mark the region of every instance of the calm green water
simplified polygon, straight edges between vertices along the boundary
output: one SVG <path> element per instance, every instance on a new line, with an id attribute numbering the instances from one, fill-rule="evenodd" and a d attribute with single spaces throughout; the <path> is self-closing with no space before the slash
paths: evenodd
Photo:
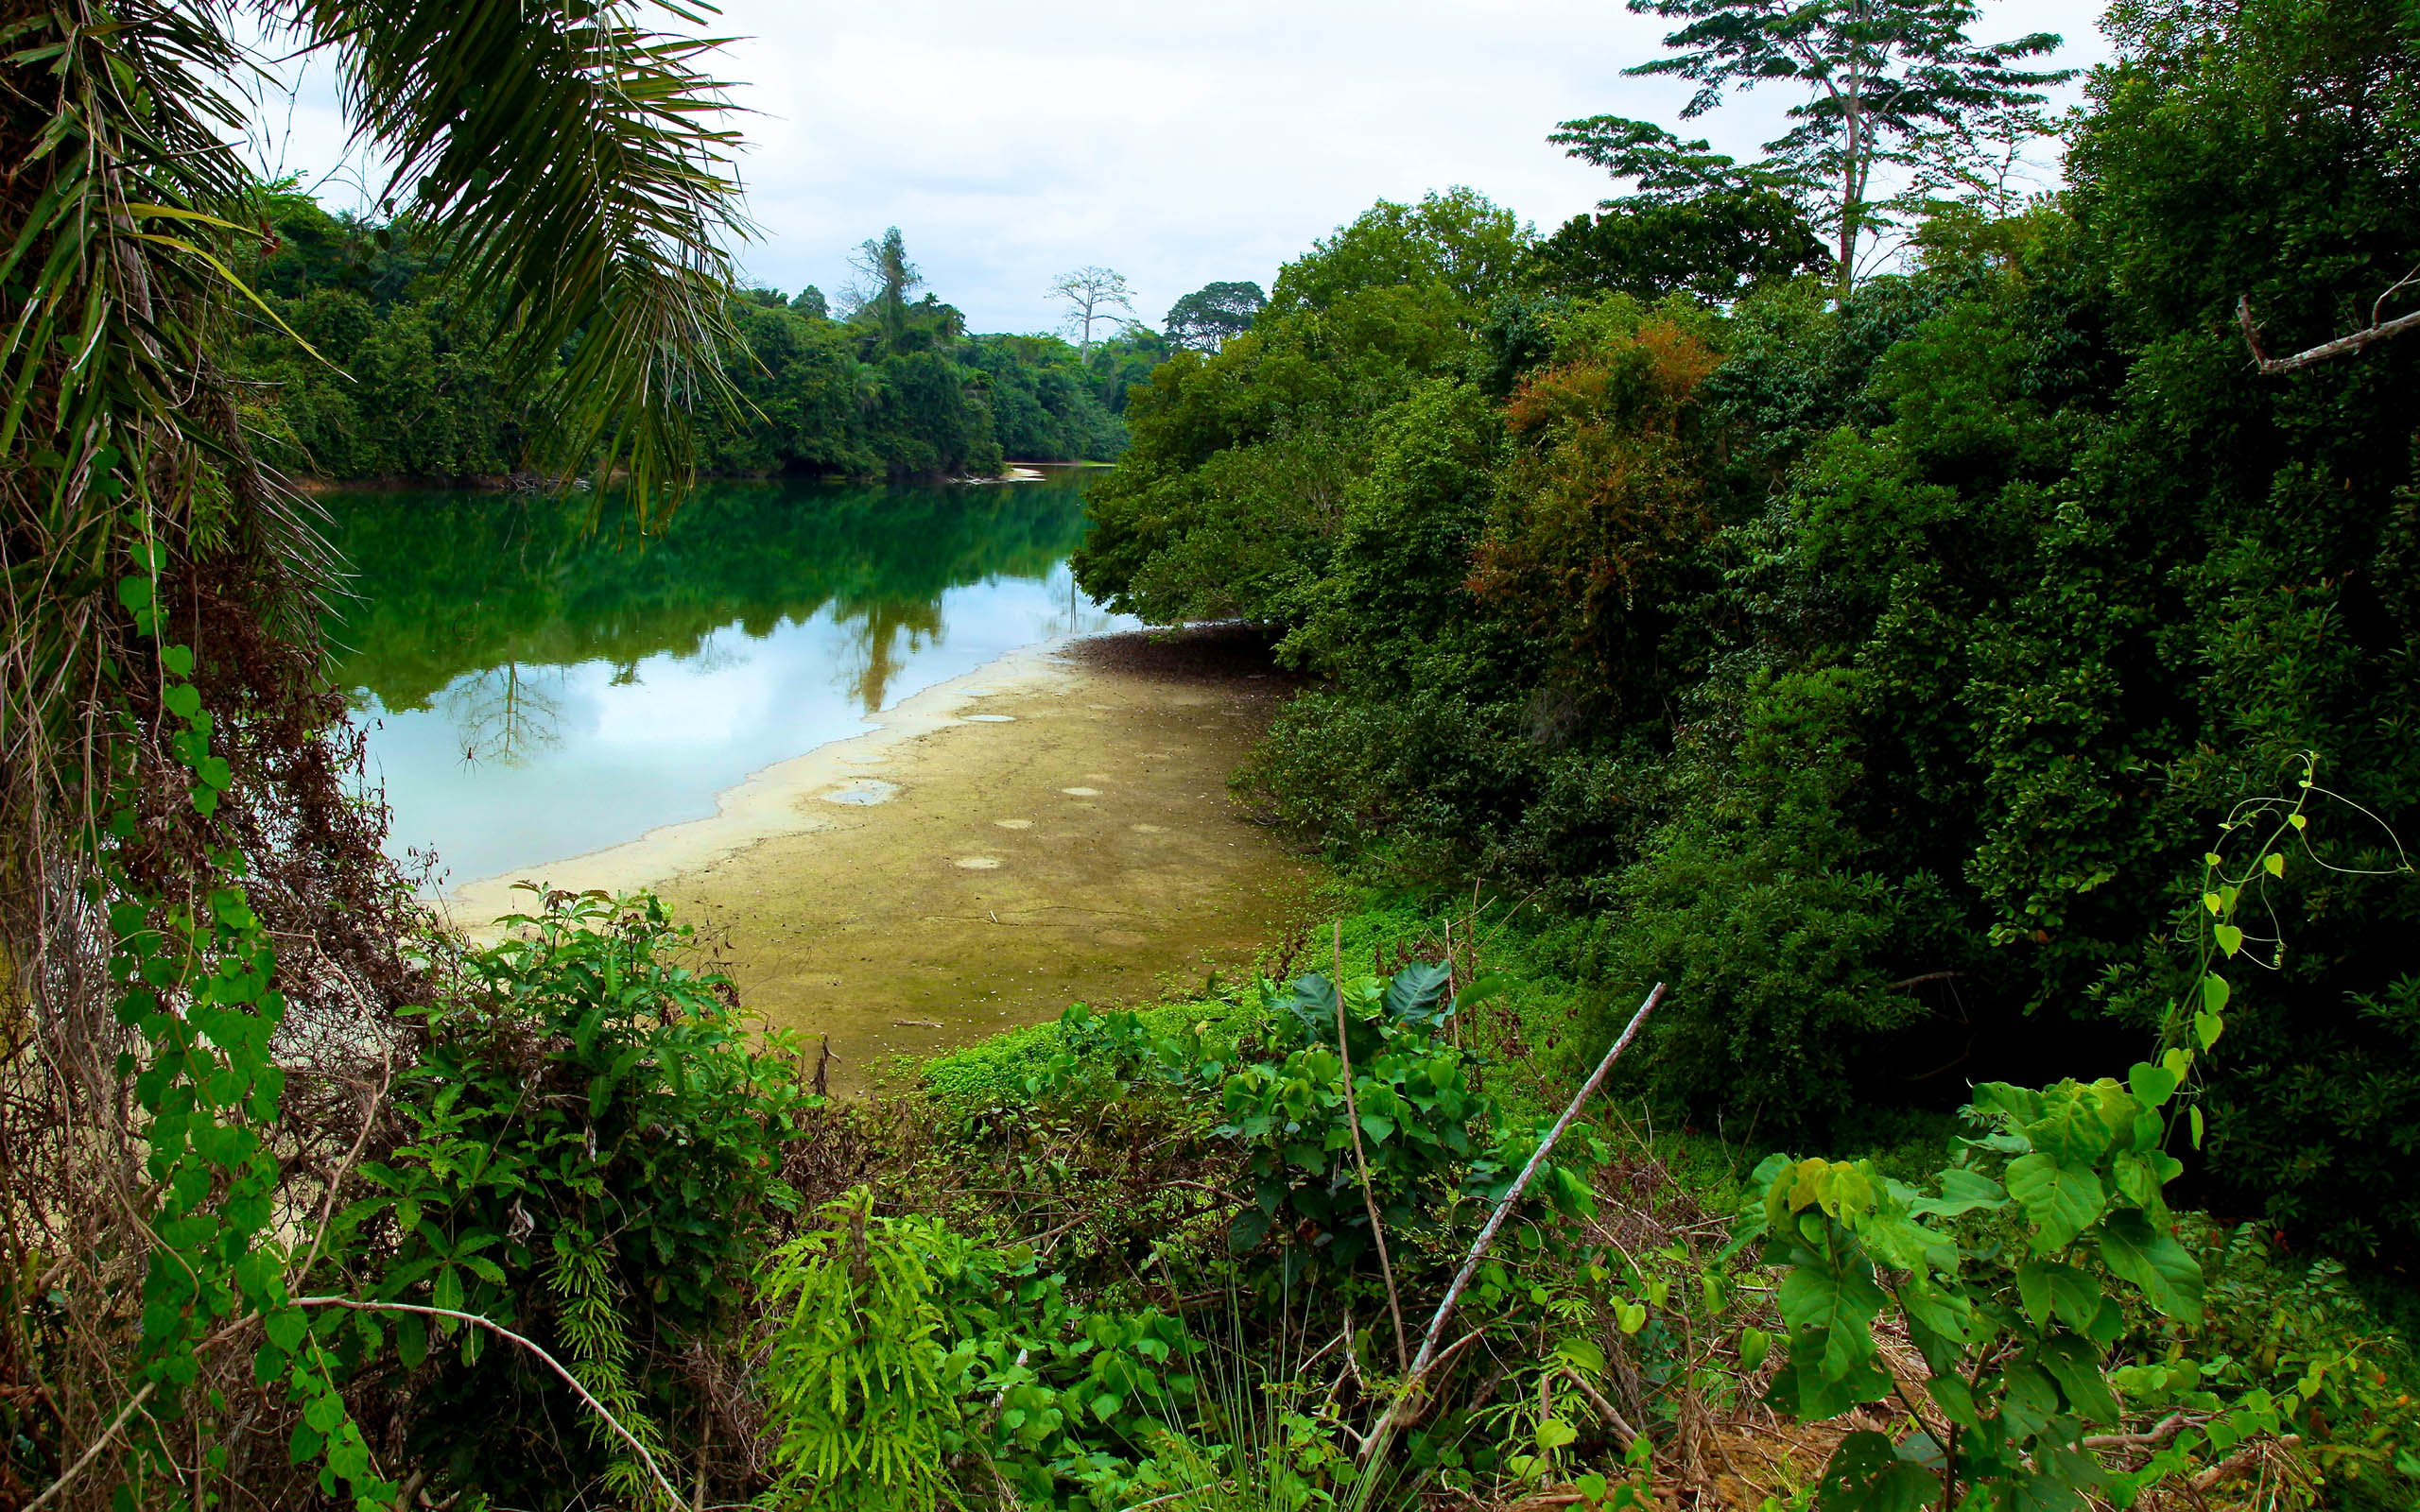
<path id="1" fill-rule="evenodd" d="M 715 795 L 762 767 L 869 728 L 865 716 L 1024 645 L 1132 623 L 1108 614 L 1076 590 L 1065 559 L 1080 536 L 1083 472 L 1033 483 L 973 487 L 777 482 L 708 485 L 689 500 L 662 537 L 630 540 L 613 519 L 592 529 L 588 503 L 447 490 L 340 494 L 328 499 L 333 537 L 358 576 L 329 627 L 368 741 L 371 773 L 394 811 L 389 845 L 397 855 L 435 853 L 441 882 L 464 882 L 573 856 L 715 811 Z"/>

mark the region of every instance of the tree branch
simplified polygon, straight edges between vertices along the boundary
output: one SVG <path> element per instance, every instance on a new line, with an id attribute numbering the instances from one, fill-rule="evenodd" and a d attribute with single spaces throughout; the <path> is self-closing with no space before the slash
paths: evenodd
<path id="1" fill-rule="evenodd" d="M 2379 341 L 2420 328 L 2420 310 L 2388 321 L 2377 322 L 2375 305 L 2373 325 L 2286 357 L 2271 358 L 2263 352 L 2247 294 L 2239 297 L 2237 313 L 2245 340 L 2259 372 L 2272 375 L 2295 370 L 2329 359 L 2356 352 Z M 2399 288 L 2413 281 L 2408 277 L 2394 287 Z"/>
<path id="2" fill-rule="evenodd" d="M 1360 1459 L 1367 1464 L 1392 1435 L 1402 1409 L 1437 1361 L 1436 1345 L 1462 1293 L 1487 1253 L 1501 1226 L 1556 1143 L 1596 1091 L 1663 996 L 1666 985 L 1658 983 L 1496 1204 L 1434 1315 L 1403 1384 L 1365 1443 Z"/>
<path id="3" fill-rule="evenodd" d="M 80 1473 L 100 1452 L 153 1393 L 157 1383 L 147 1383 L 130 1400 L 118 1415 L 71 1465 L 41 1494 L 26 1505 L 23 1512 L 34 1512 L 51 1500 Z"/>

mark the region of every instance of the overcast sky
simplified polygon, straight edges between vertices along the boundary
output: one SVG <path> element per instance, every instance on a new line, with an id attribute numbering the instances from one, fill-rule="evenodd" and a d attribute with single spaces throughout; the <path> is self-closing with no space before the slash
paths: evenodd
<path id="1" fill-rule="evenodd" d="M 1622 68 L 1654 57 L 1668 23 L 1630 15 L 1616 0 L 1248 0 L 1214 6 L 900 0 L 847 7 L 725 0 L 722 31 L 737 38 L 719 58 L 751 144 L 740 163 L 760 238 L 739 253 L 748 278 L 790 293 L 812 282 L 830 293 L 847 281 L 850 249 L 895 224 L 933 291 L 964 311 L 974 331 L 1050 330 L 1059 318 L 1045 292 L 1053 276 L 1083 264 L 1107 265 L 1130 278 L 1138 315 L 1156 325 L 1173 300 L 1213 280 L 1271 281 L 1279 265 L 1375 201 L 1466 183 L 1547 231 L 1605 197 L 1610 180 L 1544 142 L 1559 120 L 1604 112 L 1677 122 L 1688 88 L 1669 80 L 1623 78 Z M 326 173 L 342 132 L 325 87 L 305 79 L 292 107 L 269 107 L 258 151 L 266 167 Z M 2095 3 L 1986 3 L 1979 41 L 2048 28 L 2066 38 L 2055 64 L 2082 67 L 2108 57 Z M 1789 90 L 1772 85 L 1682 129 L 1744 157 L 1779 131 Z"/>

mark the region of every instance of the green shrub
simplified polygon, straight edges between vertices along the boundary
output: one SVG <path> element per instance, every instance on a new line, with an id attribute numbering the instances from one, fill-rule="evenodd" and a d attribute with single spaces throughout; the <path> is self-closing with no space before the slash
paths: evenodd
<path id="1" fill-rule="evenodd" d="M 692 1341 L 726 1339 L 749 1298 L 754 1268 L 795 1200 L 780 1176 L 783 1149 L 804 1103 L 786 1038 L 761 1041 L 743 1022 L 727 981 L 683 963 L 689 937 L 654 899 L 544 893 L 490 948 L 439 952 L 427 964 L 436 1002 L 421 1014 L 426 1040 L 393 1089 L 406 1136 L 387 1157 L 360 1168 L 377 1194 L 345 1209 L 331 1232 L 331 1256 L 372 1300 L 430 1306 L 482 1316 L 539 1341 L 640 1438 L 656 1447 L 694 1428 L 700 1408 L 684 1360 Z M 391 1330 L 412 1453 L 446 1485 L 527 1506 L 567 1506 L 600 1474 L 626 1496 L 645 1483 L 622 1443 L 543 1366 L 474 1327 L 397 1313 Z"/>

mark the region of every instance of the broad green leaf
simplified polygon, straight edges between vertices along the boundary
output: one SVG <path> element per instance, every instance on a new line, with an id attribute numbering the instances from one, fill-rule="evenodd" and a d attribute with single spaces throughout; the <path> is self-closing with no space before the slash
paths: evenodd
<path id="1" fill-rule="evenodd" d="M 1971 1390 L 1964 1380 L 1952 1374 L 1937 1374 L 1927 1378 L 1925 1383 L 1927 1390 L 1949 1420 L 1961 1427 L 1972 1430 L 1979 1427 L 1980 1419 Z"/>
<path id="2" fill-rule="evenodd" d="M 2262 857 L 2262 866 L 2273 877 L 2283 878 L 2285 868 L 2285 858 L 2281 853 L 2270 852 Z"/>
<path id="3" fill-rule="evenodd" d="M 1793 1268 L 1781 1282 L 1777 1293 L 1781 1310 L 1796 1334 L 1824 1331 L 1828 1336 L 1820 1365 L 1824 1378 L 1833 1381 L 1842 1380 L 1853 1366 L 1870 1360 L 1876 1349 L 1869 1326 L 1886 1304 L 1888 1298 L 1872 1279 L 1870 1263 L 1859 1258 L 1835 1270 L 1806 1263 Z"/>
<path id="4" fill-rule="evenodd" d="M 267 1319 L 265 1331 L 271 1343 L 284 1351 L 290 1353 L 297 1349 L 307 1330 L 307 1321 L 301 1310 L 285 1310 L 273 1314 Z"/>
<path id="5" fill-rule="evenodd" d="M 333 1434 L 347 1418 L 346 1409 L 340 1396 L 330 1390 L 313 1398 L 303 1408 L 303 1421 L 320 1435 Z"/>
<path id="6" fill-rule="evenodd" d="M 2120 1412 L 2104 1377 L 2100 1351 L 2083 1339 L 2067 1334 L 2041 1341 L 2032 1351 L 2033 1358 L 2057 1383 L 2074 1410 L 2087 1419 L 2103 1423 L 2116 1421 Z"/>
<path id="7" fill-rule="evenodd" d="M 2201 1012 L 2195 1015 L 2195 1029 L 2200 1047 L 2206 1050 L 2214 1045 L 2223 1032 L 2224 1021 L 2219 1014 Z"/>
<path id="8" fill-rule="evenodd" d="M 1901 1301 L 1914 1326 L 1929 1332 L 1950 1345 L 1961 1346 L 1968 1342 L 1968 1327 L 1972 1312 L 1971 1303 L 1962 1292 L 1944 1289 L 1921 1280 L 1902 1289 Z"/>
<path id="9" fill-rule="evenodd" d="M 2100 1179 L 2093 1171 L 2063 1165 L 2038 1151 L 2011 1162 L 2007 1172 L 2007 1187 L 2034 1226 L 2032 1245 L 2037 1253 L 2049 1254 L 2066 1246 L 2100 1216 L 2106 1199 Z"/>
<path id="10" fill-rule="evenodd" d="M 1849 1435 L 1837 1448 L 1819 1483 L 1814 1504 L 1815 1512 L 1920 1512 L 1941 1493 L 1940 1479 L 1918 1465 L 1900 1457 L 1887 1436 L 1869 1430 Z"/>
<path id="11" fill-rule="evenodd" d="M 2022 1307 L 2029 1319 L 2038 1328 L 2048 1324 L 2051 1312 L 2050 1264 L 2037 1261 L 2029 1261 L 2018 1265 L 2015 1277 Z"/>
<path id="12" fill-rule="evenodd" d="M 2000 1184 L 1980 1173 L 1962 1167 L 1951 1167 L 1941 1172 L 1938 1197 L 1919 1197 L 1910 1202 L 1908 1211 L 1918 1216 L 1954 1217 L 1976 1210 L 1995 1210 L 2005 1205 L 2008 1195 Z"/>
<path id="13" fill-rule="evenodd" d="M 1818 1421 L 1832 1418 L 1860 1403 L 1882 1399 L 1893 1392 L 1892 1378 L 1870 1358 L 1837 1380 L 1826 1377 L 1820 1363 L 1828 1349 L 1828 1340 L 1820 1333 L 1807 1337 L 1793 1338 L 1782 1367 L 1772 1380 L 1767 1400 L 1772 1406 L 1802 1421 Z"/>
<path id="14" fill-rule="evenodd" d="M 2232 924 L 2222 922 L 2213 926 L 2213 937 L 2225 955 L 2232 957 L 2238 953 L 2244 938 L 2243 930 Z"/>
<path id="15" fill-rule="evenodd" d="M 2012 1362 L 2003 1369 L 2000 1415 L 2012 1437 L 2021 1442 L 2040 1433 L 2058 1413 L 2058 1394 L 2050 1376 L 2026 1358 Z"/>
<path id="16" fill-rule="evenodd" d="M 2147 1108 L 2156 1108 L 2164 1104 L 2174 1091 L 2178 1083 L 2177 1077 L 2163 1067 L 2138 1062 L 2129 1071 L 2129 1087 L 2135 1098 Z"/>
<path id="17" fill-rule="evenodd" d="M 2204 1313 L 2204 1277 L 2198 1263 L 2171 1234 L 2156 1227 L 2142 1211 L 2125 1211 L 2110 1214 L 2101 1227 L 2099 1248 L 2103 1263 L 2111 1272 L 2140 1288 L 2151 1304 L 2164 1314 L 2187 1324 L 2199 1324 Z"/>

